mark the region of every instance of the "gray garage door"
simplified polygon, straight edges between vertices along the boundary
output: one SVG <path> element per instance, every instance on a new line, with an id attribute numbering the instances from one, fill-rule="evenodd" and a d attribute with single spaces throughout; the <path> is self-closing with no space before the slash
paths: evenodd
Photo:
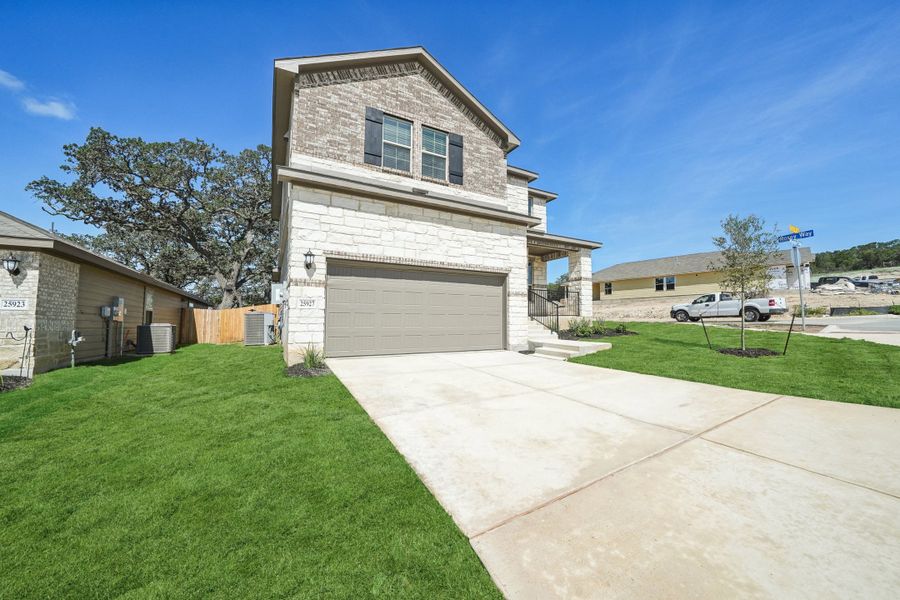
<path id="1" fill-rule="evenodd" d="M 414 269 L 384 265 L 368 265 L 330 262 L 327 271 L 326 318 L 325 346 L 326 354 L 333 357 L 345 356 L 450 351 L 499 349 L 503 347 L 503 276 L 497 275 Z"/>

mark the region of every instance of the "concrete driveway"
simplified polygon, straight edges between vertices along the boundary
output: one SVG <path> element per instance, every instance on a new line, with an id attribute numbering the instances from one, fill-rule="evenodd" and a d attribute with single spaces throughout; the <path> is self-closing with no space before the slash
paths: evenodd
<path id="1" fill-rule="evenodd" d="M 734 598 L 895 598 L 900 583 L 900 410 L 777 396 L 559 362 L 508 352 L 476 352 L 380 357 L 329 359 L 329 365 L 400 451 L 467 536 L 503 592 L 510 598 Z"/>
<path id="2" fill-rule="evenodd" d="M 873 342 L 900 346 L 900 316 L 892 315 L 871 315 L 873 316 L 819 318 L 807 319 L 807 323 L 816 324 L 826 326 L 823 330 L 816 334 L 821 337 L 845 338 L 871 341 Z"/>

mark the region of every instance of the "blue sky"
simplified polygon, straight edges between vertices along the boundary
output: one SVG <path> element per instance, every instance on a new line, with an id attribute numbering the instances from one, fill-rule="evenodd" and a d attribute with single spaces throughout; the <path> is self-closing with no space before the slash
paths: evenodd
<path id="1" fill-rule="evenodd" d="M 269 141 L 272 58 L 422 44 L 521 137 L 522 146 L 510 155 L 510 163 L 542 173 L 537 185 L 561 194 L 550 206 L 550 230 L 605 243 L 594 255 L 594 269 L 625 261 L 707 250 L 721 220 L 728 212 L 754 212 L 785 230 L 788 223 L 817 230 L 811 248 L 825 250 L 900 237 L 900 6 L 895 2 L 811 3 L 539 3 L 506 7 L 489 3 L 318 2 L 264 3 L 103 3 L 86 1 L 75 3 L 20 2 L 4 5 L 0 34 L 0 207 L 21 217 L 68 232 L 84 228 L 46 215 L 23 188 L 32 178 L 58 173 L 63 143 L 82 141 L 91 125 L 147 139 L 203 138 L 232 151 Z"/>

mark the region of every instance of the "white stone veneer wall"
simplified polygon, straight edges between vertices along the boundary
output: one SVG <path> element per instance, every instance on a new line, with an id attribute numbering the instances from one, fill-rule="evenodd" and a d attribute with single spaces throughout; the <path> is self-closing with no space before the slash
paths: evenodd
<path id="1" fill-rule="evenodd" d="M 24 300 L 28 304 L 24 310 L 0 310 L 0 365 L 4 366 L 13 363 L 0 371 L 5 375 L 30 377 L 33 373 L 34 365 L 34 333 L 39 277 L 40 254 L 35 252 L 13 251 L 14 255 L 20 260 L 20 275 L 12 276 L 4 270 L 0 268 L 0 298 L 8 300 Z M 31 328 L 31 334 L 25 339 L 25 326 Z M 10 252 L 3 248 L 4 257 Z"/>
<path id="2" fill-rule="evenodd" d="M 579 315 L 583 317 L 592 318 L 592 267 L 591 252 L 588 248 L 577 252 L 570 253 L 568 259 L 569 266 L 568 273 L 569 286 L 580 293 L 579 301 L 580 305 L 579 310 Z"/>
<path id="3" fill-rule="evenodd" d="M 533 264 L 533 284 L 538 285 L 548 285 L 547 274 L 547 263 L 543 261 L 540 257 L 532 257 Z"/>
<path id="4" fill-rule="evenodd" d="M 328 258 L 384 262 L 446 268 L 507 273 L 507 332 L 509 349 L 518 350 L 527 348 L 526 228 L 470 216 L 296 186 L 291 186 L 290 259 L 285 277 L 288 307 L 283 335 L 286 362 L 293 364 L 302 360 L 302 351 L 310 344 L 320 347 L 324 344 L 326 267 Z M 314 268 L 306 270 L 303 255 L 310 249 L 315 255 Z"/>

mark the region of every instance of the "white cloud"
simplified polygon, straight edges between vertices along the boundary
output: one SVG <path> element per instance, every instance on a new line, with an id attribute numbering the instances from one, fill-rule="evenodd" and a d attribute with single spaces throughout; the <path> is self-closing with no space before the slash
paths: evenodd
<path id="1" fill-rule="evenodd" d="M 65 102 L 54 99 L 49 99 L 45 101 L 41 101 L 31 97 L 26 97 L 22 99 L 22 104 L 26 112 L 39 116 L 45 116 L 57 118 L 64 120 L 70 120 L 75 118 L 75 106 L 70 102 Z"/>
<path id="2" fill-rule="evenodd" d="M 16 92 L 21 91 L 25 88 L 25 84 L 20 80 L 10 73 L 0 69 L 0 87 Z"/>

